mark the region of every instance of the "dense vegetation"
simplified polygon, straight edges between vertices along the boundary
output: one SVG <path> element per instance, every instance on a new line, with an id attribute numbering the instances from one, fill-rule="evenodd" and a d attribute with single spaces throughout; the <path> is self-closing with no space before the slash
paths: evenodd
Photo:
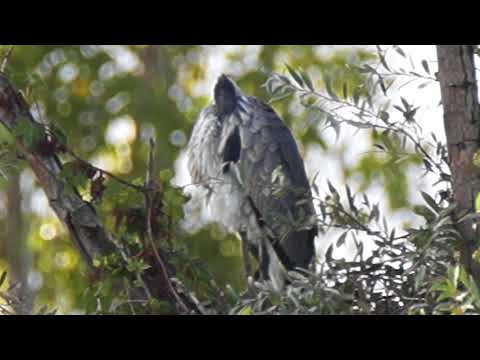
<path id="1" fill-rule="evenodd" d="M 434 134 L 424 133 L 416 115 L 419 109 L 403 96 L 398 104 L 391 101 L 392 93 L 407 81 L 416 81 L 419 88 L 439 85 L 426 60 L 419 64 L 421 69 L 395 69 L 388 61 L 391 52 L 407 60 L 408 56 L 399 46 L 378 49 L 346 48 L 325 51 L 325 46 L 78 46 L 5 46 L 0 46 L 5 62 L 4 74 L 22 95 L 39 127 L 20 119 L 12 129 L 1 129 L 0 237 L 0 291 L 4 301 L 3 312 L 114 314 L 159 314 L 182 313 L 224 314 L 450 314 L 479 313 L 480 292 L 472 275 L 460 265 L 459 254 L 463 237 L 457 225 L 477 217 L 474 212 L 457 213 L 453 199 L 447 147 Z M 192 235 L 184 230 L 184 206 L 188 201 L 188 186 L 178 186 L 178 162 L 197 114 L 211 100 L 211 82 L 220 69 L 235 76 L 243 90 L 270 103 L 289 125 L 305 154 L 312 147 L 322 156 L 334 148 L 340 160 L 347 151 L 358 151 L 343 133 L 353 129 L 367 136 L 369 151 L 359 153 L 355 165 L 342 162 L 343 181 L 324 178 L 320 170 L 310 178 L 319 211 L 320 241 L 335 238 L 331 243 L 321 245 L 323 250 L 307 277 L 293 274 L 293 282 L 284 293 L 276 293 L 267 284 L 244 280 L 240 241 L 211 223 Z M 66 228 L 52 212 L 24 154 L 35 153 L 58 156 L 62 164 L 57 180 L 72 194 L 77 194 L 96 211 L 106 231 L 116 239 L 116 249 L 105 257 L 95 258 L 89 267 Z M 412 203 L 408 196 L 411 185 L 406 174 L 413 170 L 437 180 L 434 189 L 416 189 L 423 203 Z M 392 227 L 388 215 L 407 211 L 414 222 Z M 383 197 L 380 203 L 372 200 L 367 191 L 380 183 Z M 19 151 L 16 141 L 25 145 L 25 152 Z"/>

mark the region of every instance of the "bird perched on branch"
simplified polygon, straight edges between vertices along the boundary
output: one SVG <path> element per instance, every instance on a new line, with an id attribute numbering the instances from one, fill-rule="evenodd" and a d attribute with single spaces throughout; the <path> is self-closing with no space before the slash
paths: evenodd
<path id="1" fill-rule="evenodd" d="M 207 208 L 212 219 L 240 237 L 244 245 L 244 258 L 248 258 L 248 250 L 257 258 L 259 265 L 258 275 L 265 280 L 270 280 L 276 289 L 282 289 L 288 278 L 287 271 L 308 268 L 314 254 L 314 238 L 317 233 L 314 217 L 315 213 L 310 188 L 302 159 L 295 141 L 290 131 L 270 106 L 253 97 L 246 96 L 229 77 L 222 75 L 217 81 L 214 91 L 214 101 L 201 112 L 196 122 L 187 149 L 188 167 L 192 180 L 203 190 L 192 196 L 202 197 L 203 206 Z"/>

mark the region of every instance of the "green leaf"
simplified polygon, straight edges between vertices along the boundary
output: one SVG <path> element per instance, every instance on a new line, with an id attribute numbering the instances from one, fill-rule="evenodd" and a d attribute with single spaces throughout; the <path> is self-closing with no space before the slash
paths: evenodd
<path id="1" fill-rule="evenodd" d="M 402 56 L 402 57 L 406 58 L 406 55 L 404 51 L 397 45 L 394 46 L 396 52 Z"/>
<path id="2" fill-rule="evenodd" d="M 303 88 L 304 86 L 303 80 L 302 79 L 300 75 L 287 64 L 285 64 L 289 73 L 297 83 L 299 86 Z"/>
<path id="3" fill-rule="evenodd" d="M 59 176 L 70 185 L 75 188 L 78 187 L 83 187 L 87 184 L 88 179 L 87 175 L 81 170 L 76 162 L 66 162 L 63 166 Z"/>
<path id="4" fill-rule="evenodd" d="M 253 312 L 251 307 L 249 306 L 245 306 L 247 307 L 243 307 L 238 314 L 239 315 L 253 315 Z"/>
<path id="5" fill-rule="evenodd" d="M 38 310 L 37 315 L 45 315 L 47 313 L 48 309 L 49 308 L 45 305 L 43 306 Z"/>
<path id="6" fill-rule="evenodd" d="M 334 186 L 333 186 L 329 180 L 327 180 L 328 187 L 330 191 L 332 194 L 333 195 L 337 198 L 339 198 L 339 196 L 338 192 Z"/>
<path id="7" fill-rule="evenodd" d="M 294 94 L 294 91 L 290 88 L 286 88 L 286 90 L 280 94 L 272 97 L 268 102 L 270 104 L 284 99 Z"/>
<path id="8" fill-rule="evenodd" d="M 473 163 L 476 167 L 480 167 L 480 151 L 478 151 L 474 154 L 473 159 Z"/>
<path id="9" fill-rule="evenodd" d="M 93 266 L 96 268 L 100 267 L 102 264 L 101 260 L 97 258 L 93 259 Z"/>
<path id="10" fill-rule="evenodd" d="M 336 246 L 337 248 L 340 247 L 345 244 L 345 241 L 348 234 L 348 231 L 345 232 L 340 236 L 336 242 Z"/>
<path id="11" fill-rule="evenodd" d="M 376 73 L 376 71 L 371 65 L 367 64 L 364 65 L 364 70 L 368 73 Z"/>
<path id="12" fill-rule="evenodd" d="M 167 189 L 166 189 L 163 195 L 163 201 L 165 205 L 173 207 L 179 207 L 183 206 L 188 199 L 183 193 L 175 188 L 169 188 Z"/>
<path id="13" fill-rule="evenodd" d="M 388 121 L 390 117 L 389 113 L 385 111 L 381 111 L 379 115 L 380 119 L 387 124 L 389 124 Z"/>
<path id="14" fill-rule="evenodd" d="M 363 67 L 359 67 L 357 68 L 358 70 L 361 74 L 376 73 L 375 69 L 371 66 L 367 64 L 366 63 Z"/>
<path id="15" fill-rule="evenodd" d="M 327 263 L 330 263 L 333 259 L 332 255 L 333 253 L 333 247 L 334 246 L 330 245 L 327 250 L 325 254 L 325 258 Z"/>
<path id="16" fill-rule="evenodd" d="M 326 90 L 329 95 L 330 96 L 335 100 L 337 100 L 338 99 L 333 89 L 332 85 L 332 81 L 330 77 L 326 73 L 324 76 L 324 81 Z"/>
<path id="17" fill-rule="evenodd" d="M 169 169 L 165 169 L 161 171 L 160 170 L 159 178 L 162 182 L 163 183 L 169 183 L 174 176 L 173 172 Z"/>
<path id="18" fill-rule="evenodd" d="M 429 84 L 432 82 L 428 81 L 426 82 L 425 82 L 421 84 L 416 88 L 421 89 L 422 89 L 429 85 Z"/>
<path id="19" fill-rule="evenodd" d="M 476 197 L 475 204 L 475 208 L 477 212 L 480 212 L 480 193 L 478 193 Z"/>
<path id="20" fill-rule="evenodd" d="M 379 84 L 384 95 L 387 95 L 387 89 L 383 80 L 384 79 L 380 77 L 378 81 L 378 85 Z"/>
<path id="21" fill-rule="evenodd" d="M 151 266 L 147 264 L 141 259 L 130 259 L 128 262 L 127 267 L 126 267 L 129 272 L 134 273 L 140 273 L 150 268 Z"/>
<path id="22" fill-rule="evenodd" d="M 5 270 L 0 277 L 0 287 L 2 286 L 6 279 L 7 273 Z"/>
<path id="23" fill-rule="evenodd" d="M 26 118 L 20 118 L 16 123 L 14 128 L 13 128 L 12 132 L 15 137 L 20 137 L 23 142 L 27 148 L 32 149 L 36 147 L 41 140 L 43 136 L 43 131 L 36 125 Z"/>
<path id="24" fill-rule="evenodd" d="M 59 145 L 61 145 L 65 147 L 67 146 L 67 137 L 66 135 L 61 128 L 54 124 L 52 126 L 51 124 L 50 130 L 52 134 L 55 138 L 57 141 Z"/>
<path id="25" fill-rule="evenodd" d="M 66 180 L 67 180 L 75 175 L 76 169 L 76 163 L 72 162 L 68 162 L 64 164 L 63 165 L 62 169 L 60 173 L 60 177 Z"/>
<path id="26" fill-rule="evenodd" d="M 426 60 L 422 60 L 422 62 L 421 62 L 424 69 L 429 75 L 430 73 L 430 71 L 428 63 Z"/>
<path id="27" fill-rule="evenodd" d="M 360 96 L 359 92 L 357 88 L 355 88 L 353 92 L 353 98 L 355 106 L 357 106 L 359 101 Z"/>
<path id="28" fill-rule="evenodd" d="M 301 74 L 305 84 L 306 84 L 307 88 L 312 92 L 314 92 L 315 91 L 313 85 L 313 84 L 308 74 L 304 71 L 302 71 Z"/>
<path id="29" fill-rule="evenodd" d="M 144 179 L 143 179 L 140 177 L 136 178 L 135 178 L 131 183 L 136 186 L 143 186 L 144 184 Z"/>
<path id="30" fill-rule="evenodd" d="M 435 213 L 432 212 L 428 207 L 421 205 L 417 205 L 413 207 L 413 212 L 418 215 L 424 217 L 427 222 L 430 223 L 434 221 L 436 217 Z"/>
<path id="31" fill-rule="evenodd" d="M 451 281 L 454 289 L 456 290 L 458 285 L 458 281 L 460 273 L 460 266 L 456 265 L 458 266 L 452 267 L 448 270 L 449 276 L 449 278 Z"/>
<path id="32" fill-rule="evenodd" d="M 391 71 L 386 62 L 385 57 L 381 54 L 379 52 L 379 55 L 380 61 L 383 66 L 387 71 Z"/>
<path id="33" fill-rule="evenodd" d="M 280 305 L 282 300 L 280 294 L 277 292 L 273 292 L 269 294 L 269 298 L 271 303 L 275 306 Z"/>
<path id="34" fill-rule="evenodd" d="M 157 314 L 166 314 L 170 313 L 173 309 L 172 310 L 172 305 L 167 301 L 160 301 L 156 299 L 150 299 L 148 303 L 152 310 Z"/>
<path id="35" fill-rule="evenodd" d="M 439 213 L 440 209 L 440 208 L 432 197 L 428 194 L 422 191 L 421 190 L 421 194 L 426 203 L 436 212 Z"/>
<path id="36" fill-rule="evenodd" d="M 470 275 L 469 280 L 469 287 L 472 294 L 476 299 L 480 300 L 480 291 L 476 283 Z"/>
<path id="37" fill-rule="evenodd" d="M 227 298 L 229 302 L 232 306 L 236 304 L 239 299 L 239 295 L 236 292 L 232 287 L 232 286 L 228 284 L 225 289 L 227 291 L 225 291 Z"/>

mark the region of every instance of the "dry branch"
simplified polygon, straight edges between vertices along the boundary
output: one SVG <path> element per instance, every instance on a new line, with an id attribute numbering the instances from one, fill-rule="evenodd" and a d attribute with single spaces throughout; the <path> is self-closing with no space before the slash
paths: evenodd
<path id="1" fill-rule="evenodd" d="M 33 170 L 40 185 L 44 191 L 52 208 L 60 220 L 68 230 L 71 239 L 80 252 L 84 260 L 92 267 L 94 259 L 104 257 L 116 251 L 120 252 L 123 259 L 127 261 L 128 257 L 121 249 L 111 234 L 106 231 L 93 206 L 82 198 L 77 192 L 72 192 L 61 179 L 60 174 L 63 166 L 53 150 L 49 153 L 36 148 L 31 149 L 22 142 L 21 137 L 15 139 L 18 154 L 25 159 Z M 146 261 L 151 267 L 142 277 L 140 282 L 144 284 L 144 289 L 138 289 L 136 296 L 147 293 L 147 299 L 153 297 L 160 300 L 169 300 L 179 313 L 195 311 L 196 307 L 187 299 L 185 294 L 179 294 L 172 284 L 169 278 L 174 270 L 167 271 L 163 268 L 159 270 L 158 261 L 147 256 Z M 0 122 L 12 133 L 20 122 L 27 122 L 28 126 L 41 127 L 43 132 L 43 126 L 35 121 L 29 110 L 28 105 L 21 94 L 15 90 L 6 76 L 0 72 Z M 162 264 L 167 263 L 164 258 Z M 182 300 L 178 300 L 181 295 Z"/>

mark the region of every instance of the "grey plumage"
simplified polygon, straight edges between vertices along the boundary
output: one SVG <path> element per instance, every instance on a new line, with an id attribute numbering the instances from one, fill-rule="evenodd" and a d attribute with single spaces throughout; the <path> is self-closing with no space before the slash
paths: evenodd
<path id="1" fill-rule="evenodd" d="M 272 281 L 277 290 L 283 287 L 286 279 L 286 271 L 308 267 L 314 254 L 314 240 L 316 230 L 311 192 L 303 162 L 292 134 L 272 108 L 255 98 L 244 95 L 234 82 L 222 74 L 215 87 L 215 103 L 208 106 L 201 113 L 195 125 L 187 148 L 188 168 L 194 183 L 202 183 L 207 192 L 200 193 L 204 198 L 204 206 L 208 207 L 214 220 L 223 225 L 230 231 L 239 234 L 242 240 L 247 242 L 250 249 L 260 262 L 260 275 Z"/>

